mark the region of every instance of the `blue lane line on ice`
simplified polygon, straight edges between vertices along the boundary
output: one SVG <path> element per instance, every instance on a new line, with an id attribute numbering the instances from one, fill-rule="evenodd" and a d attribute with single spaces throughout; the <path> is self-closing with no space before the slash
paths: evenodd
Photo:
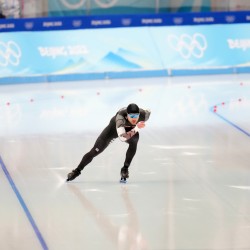
<path id="1" fill-rule="evenodd" d="M 36 235 L 43 249 L 44 250 L 48 250 L 48 249 L 47 245 L 42 236 L 31 214 L 22 197 L 16 186 L 7 169 L 0 155 L 0 164 L 3 170 L 3 171 L 9 182 L 21 205 Z"/>
<path id="2" fill-rule="evenodd" d="M 210 111 L 214 114 L 216 115 L 227 123 L 235 128 L 249 137 L 250 137 L 250 133 L 248 133 L 248 132 L 241 128 L 237 125 L 224 117 L 216 112 L 213 111 L 213 108 L 211 108 Z"/>

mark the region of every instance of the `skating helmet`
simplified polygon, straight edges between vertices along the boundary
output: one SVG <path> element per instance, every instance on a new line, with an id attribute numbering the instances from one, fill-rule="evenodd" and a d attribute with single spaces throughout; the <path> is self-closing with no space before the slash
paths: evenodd
<path id="1" fill-rule="evenodd" d="M 139 108 L 136 104 L 132 103 L 128 105 L 127 108 L 127 112 L 128 114 L 132 113 L 135 114 L 140 112 L 139 109 Z"/>

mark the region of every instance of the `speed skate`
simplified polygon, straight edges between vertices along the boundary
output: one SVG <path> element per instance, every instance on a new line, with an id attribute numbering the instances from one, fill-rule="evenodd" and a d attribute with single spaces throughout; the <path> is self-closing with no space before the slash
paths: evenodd
<path id="1" fill-rule="evenodd" d="M 127 183 L 127 178 L 129 178 L 129 174 L 128 167 L 125 167 L 125 166 L 121 168 L 120 176 L 121 175 L 120 183 Z"/>
<path id="2" fill-rule="evenodd" d="M 121 177 L 120 182 L 121 183 L 127 183 L 127 179 L 123 177 Z"/>

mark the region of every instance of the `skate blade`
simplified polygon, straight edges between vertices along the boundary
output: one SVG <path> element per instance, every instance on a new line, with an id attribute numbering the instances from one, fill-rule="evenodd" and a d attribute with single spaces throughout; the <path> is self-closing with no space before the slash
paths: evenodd
<path id="1" fill-rule="evenodd" d="M 66 182 L 72 181 L 72 179 L 68 178 L 67 177 Z"/>
<path id="2" fill-rule="evenodd" d="M 127 180 L 123 178 L 120 180 L 120 183 L 127 183 Z"/>

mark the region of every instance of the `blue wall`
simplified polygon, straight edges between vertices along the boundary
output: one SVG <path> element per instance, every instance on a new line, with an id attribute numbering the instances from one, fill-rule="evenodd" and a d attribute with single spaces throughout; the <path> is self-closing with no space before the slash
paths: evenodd
<path id="1" fill-rule="evenodd" d="M 42 19 L 38 20 L 32 19 L 0 22 L 0 27 L 2 31 L 0 35 L 0 83 L 37 82 L 75 80 L 134 77 L 167 76 L 233 73 L 250 72 L 250 23 L 240 23 L 223 24 L 222 19 L 216 24 L 203 23 L 198 21 L 210 22 L 216 18 L 208 15 L 188 18 L 199 25 L 165 25 L 168 16 L 141 16 L 139 20 L 128 16 L 108 18 L 107 17 L 82 19 L 78 17 L 56 19 Z M 89 27 L 85 28 L 80 26 L 87 20 Z M 71 29 L 66 28 L 71 25 Z M 185 20 L 185 16 L 181 17 Z"/>

